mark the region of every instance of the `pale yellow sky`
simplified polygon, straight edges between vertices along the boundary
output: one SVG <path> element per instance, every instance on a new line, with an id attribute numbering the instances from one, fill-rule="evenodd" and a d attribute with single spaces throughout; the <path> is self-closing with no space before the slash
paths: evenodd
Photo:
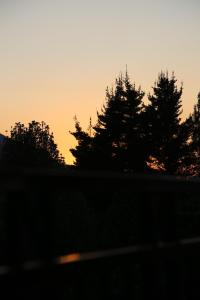
<path id="1" fill-rule="evenodd" d="M 49 124 L 62 153 L 66 158 L 66 162 L 71 163 L 72 159 L 69 150 L 76 142 L 68 132 L 73 129 L 73 118 L 75 113 L 85 129 L 87 128 L 90 115 L 95 120 L 96 110 L 101 108 L 105 97 L 105 87 L 113 84 L 120 71 L 124 71 L 127 63 L 130 75 L 133 81 L 148 93 L 161 70 L 175 71 L 179 84 L 182 80 L 184 85 L 183 98 L 183 108 L 185 116 L 192 111 L 200 86 L 200 37 L 199 33 L 200 25 L 200 5 L 198 0 L 126 0 L 122 1 L 114 0 L 84 0 L 71 1 L 65 0 L 12 0 L 0 2 L 0 118 L 0 132 L 5 133 L 15 122 L 20 121 L 26 123 L 32 120 L 43 121 Z"/>

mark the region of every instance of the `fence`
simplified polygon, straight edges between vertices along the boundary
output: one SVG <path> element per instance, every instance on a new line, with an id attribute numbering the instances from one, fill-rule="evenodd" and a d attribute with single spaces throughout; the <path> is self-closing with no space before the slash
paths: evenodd
<path id="1" fill-rule="evenodd" d="M 174 298 L 183 300 L 200 298 L 200 290 L 200 180 L 162 176 L 137 175 L 51 170 L 0 170 L 0 177 L 0 279 L 0 286 L 3 299 L 20 297 L 20 299 L 46 299 L 50 297 L 56 299 L 79 299 L 83 297 L 89 299 L 103 299 L 107 297 L 118 299 L 169 299 Z"/>

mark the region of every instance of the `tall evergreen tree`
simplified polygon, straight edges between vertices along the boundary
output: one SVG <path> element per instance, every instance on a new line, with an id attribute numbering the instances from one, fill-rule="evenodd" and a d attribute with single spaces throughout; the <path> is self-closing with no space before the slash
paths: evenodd
<path id="1" fill-rule="evenodd" d="M 91 119 L 90 117 L 89 129 L 88 127 L 88 132 L 85 132 L 80 125 L 80 124 L 76 117 L 75 118 L 75 131 L 70 133 L 76 138 L 77 142 L 77 146 L 74 148 L 70 149 L 71 154 L 72 153 L 76 160 L 75 161 L 75 166 L 79 168 L 85 169 L 89 169 L 93 168 L 92 158 L 93 150 L 92 146 L 93 142 L 92 131 L 92 126 Z"/>
<path id="2" fill-rule="evenodd" d="M 125 88 L 124 92 L 126 100 L 125 108 L 124 121 L 124 130 L 125 150 L 123 159 L 124 161 L 124 167 L 129 170 L 136 171 L 144 171 L 146 168 L 146 161 L 148 157 L 148 148 L 145 130 L 144 129 L 145 114 L 143 101 L 144 93 L 139 86 L 138 90 L 135 85 L 131 83 L 127 72 L 124 81 L 124 86 Z"/>
<path id="3" fill-rule="evenodd" d="M 101 113 L 97 112 L 97 123 L 94 129 L 94 149 L 96 156 L 96 167 L 106 169 L 118 170 L 122 169 L 123 165 L 122 159 L 124 148 L 124 125 L 125 103 L 126 99 L 125 98 L 123 78 L 121 74 L 116 80 L 116 84 L 115 89 L 109 90 L 107 87 L 106 94 L 106 102 L 101 111 Z"/>
<path id="4" fill-rule="evenodd" d="M 170 79 L 167 73 L 160 72 L 158 79 L 153 88 L 153 95 L 149 95 L 150 104 L 146 107 L 146 115 L 148 135 L 149 145 L 151 145 L 150 149 L 151 153 L 150 160 L 150 165 L 155 167 L 169 174 L 177 174 L 181 168 L 188 152 L 188 140 L 190 132 L 188 122 L 181 122 L 180 116 L 182 112 L 181 108 L 182 106 L 181 99 L 182 91 L 182 87 L 178 88 L 176 84 L 177 81 L 173 73 Z"/>
<path id="5" fill-rule="evenodd" d="M 192 164 L 191 171 L 193 175 L 200 175 L 200 93 L 199 91 L 197 98 L 197 102 L 194 106 L 193 112 L 191 116 L 192 122 L 192 126 L 191 145 L 191 155 L 193 154 L 192 158 L 193 158 Z"/>
<path id="6" fill-rule="evenodd" d="M 143 105 L 142 100 L 144 96 L 144 92 L 141 91 L 141 88 L 136 89 L 135 84 L 131 84 L 127 71 L 124 78 L 121 74 L 116 80 L 115 89 L 106 89 L 106 102 L 100 113 L 97 113 L 97 124 L 93 127 L 94 133 L 92 137 L 86 132 L 82 131 L 78 123 L 75 124 L 76 128 L 76 132 L 72 133 L 78 141 L 78 145 L 75 149 L 71 149 L 72 154 L 76 157 L 76 165 L 86 167 L 86 166 L 98 169 L 143 171 L 144 170 L 147 153 L 147 148 L 145 144 L 144 133 L 145 135 L 142 124 L 144 118 Z"/>
<path id="7" fill-rule="evenodd" d="M 197 104 L 194 105 L 194 109 L 192 114 L 193 128 L 192 138 L 193 144 L 195 148 L 195 152 L 196 151 L 198 156 L 200 156 L 200 93 L 199 91 L 197 98 Z"/>
<path id="8" fill-rule="evenodd" d="M 116 80 L 116 85 L 114 90 L 107 90 L 106 99 L 106 103 L 100 115 L 98 113 L 98 120 L 97 124 L 94 128 L 95 132 L 94 141 L 94 146 L 98 145 L 99 155 L 106 157 L 105 161 L 101 163 L 104 168 L 108 167 L 112 169 L 123 171 L 125 170 L 130 171 L 144 171 L 145 166 L 146 154 L 147 149 L 144 142 L 144 133 L 142 124 L 143 116 L 143 101 L 144 93 L 139 86 L 138 90 L 135 85 L 131 83 L 127 71 L 125 77 L 119 76 Z"/>

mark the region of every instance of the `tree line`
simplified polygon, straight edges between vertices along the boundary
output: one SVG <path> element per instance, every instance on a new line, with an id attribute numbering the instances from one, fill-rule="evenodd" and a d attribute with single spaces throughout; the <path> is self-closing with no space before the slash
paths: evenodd
<path id="1" fill-rule="evenodd" d="M 64 159 L 58 150 L 57 145 L 54 141 L 54 136 L 49 127 L 44 121 L 40 122 L 32 121 L 26 126 L 20 122 L 15 123 L 14 127 L 11 128 L 10 134 L 10 138 L 6 138 L 2 143 L 2 148 L 0 156 L 0 161 L 2 166 L 6 166 L 13 167 L 11 166 L 24 167 L 59 167 L 64 166 Z"/>
<path id="2" fill-rule="evenodd" d="M 145 105 L 144 98 L 145 94 L 140 87 L 136 87 L 135 83 L 132 83 L 127 72 L 124 75 L 120 74 L 116 79 L 114 88 L 106 88 L 106 100 L 100 112 L 97 112 L 97 123 L 93 125 L 90 117 L 88 130 L 84 131 L 81 126 L 79 121 L 75 117 L 75 131 L 70 132 L 75 138 L 77 142 L 77 146 L 70 150 L 76 160 L 74 165 L 77 169 L 98 170 L 107 170 L 125 172 L 156 172 L 175 175 L 185 175 L 198 176 L 200 173 L 200 93 L 198 94 L 197 102 L 194 106 L 193 112 L 183 121 L 181 117 L 182 111 L 182 98 L 183 86 L 178 87 L 175 75 L 162 72 L 158 75 L 158 78 L 153 87 L 153 92 L 148 94 L 148 103 Z M 10 138 L 8 138 L 1 152 L 1 163 L 5 165 L 12 165 L 44 167 L 65 167 L 64 159 L 58 150 L 57 146 L 54 141 L 54 137 L 48 125 L 44 122 L 31 121 L 27 126 L 19 122 L 15 124 L 10 133 Z"/>
<path id="3" fill-rule="evenodd" d="M 193 112 L 184 120 L 181 119 L 182 109 L 182 102 L 181 98 L 183 90 L 182 85 L 179 89 L 174 73 L 170 76 L 166 73 L 161 72 L 153 87 L 153 92 L 148 95 L 148 104 L 144 103 L 144 93 L 141 89 L 131 82 L 127 71 L 125 76 L 121 75 L 116 79 L 114 88 L 106 90 L 106 101 L 101 111 L 97 113 L 97 122 L 93 127 L 90 120 L 89 130 L 85 131 L 81 128 L 80 124 L 76 118 L 75 123 L 75 131 L 71 133 L 77 139 L 77 146 L 70 150 L 76 160 L 75 163 L 76 167 L 82 169 L 86 168 L 90 169 L 113 170 L 127 172 L 157 172 L 175 175 L 199 175 L 200 169 L 200 94 L 198 94 L 197 104 L 195 104 Z"/>

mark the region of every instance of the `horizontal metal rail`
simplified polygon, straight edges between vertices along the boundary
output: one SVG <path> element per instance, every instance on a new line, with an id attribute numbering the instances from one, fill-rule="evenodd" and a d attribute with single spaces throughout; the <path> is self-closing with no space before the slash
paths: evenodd
<path id="1" fill-rule="evenodd" d="M 39 269 L 44 268 L 47 264 L 52 266 L 60 265 L 64 265 L 83 262 L 88 261 L 111 258 L 121 256 L 139 254 L 143 255 L 148 254 L 152 255 L 155 250 L 162 253 L 162 251 L 172 250 L 178 247 L 179 251 L 187 246 L 195 246 L 200 245 L 200 237 L 181 239 L 175 242 L 159 242 L 155 244 L 137 245 L 126 247 L 104 250 L 91 252 L 81 253 L 73 253 L 62 255 L 47 261 L 37 260 L 27 261 L 21 264 L 22 265 L 17 265 L 17 269 L 21 271 L 30 271 Z M 14 270 L 13 266 L 2 265 L 0 268 L 0 276 L 6 275 Z M 167 255 L 166 251 L 164 255 Z"/>

